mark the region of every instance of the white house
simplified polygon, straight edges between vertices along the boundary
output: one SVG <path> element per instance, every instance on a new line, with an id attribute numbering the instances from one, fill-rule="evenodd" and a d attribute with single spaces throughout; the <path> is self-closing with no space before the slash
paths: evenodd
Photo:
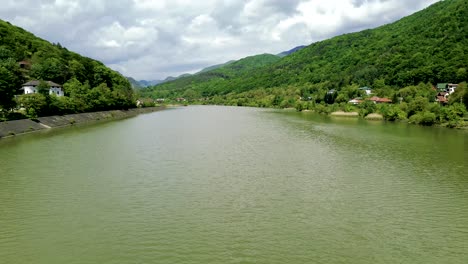
<path id="1" fill-rule="evenodd" d="M 365 92 L 367 96 L 368 95 L 372 94 L 372 89 L 368 87 L 362 87 L 358 89 L 361 90 Z"/>
<path id="2" fill-rule="evenodd" d="M 27 94 L 38 93 L 38 87 L 41 81 L 35 80 L 23 84 L 21 89 L 24 90 L 24 94 Z M 49 94 L 54 94 L 58 96 L 64 96 L 64 93 L 62 89 L 62 86 L 53 82 L 49 81 L 45 82 L 48 84 L 49 88 Z"/>
<path id="3" fill-rule="evenodd" d="M 363 102 L 362 98 L 355 98 L 351 100 L 347 103 L 349 103 L 355 105 L 361 104 Z"/>
<path id="4" fill-rule="evenodd" d="M 458 86 L 458 84 L 448 84 L 447 86 L 447 90 L 446 90 L 450 96 L 453 92 L 454 93 Z"/>

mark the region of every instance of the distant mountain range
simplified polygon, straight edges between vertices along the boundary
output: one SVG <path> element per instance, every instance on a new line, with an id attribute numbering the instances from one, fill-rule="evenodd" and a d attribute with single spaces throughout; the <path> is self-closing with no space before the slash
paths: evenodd
<path id="1" fill-rule="evenodd" d="M 176 77 L 170 76 L 166 78 L 163 80 L 150 80 L 152 81 L 144 80 L 140 80 L 138 81 L 131 77 L 127 77 L 129 81 L 132 85 L 134 88 L 139 89 L 149 87 L 168 82 L 176 80 L 180 78 L 188 77 L 212 71 L 229 65 L 238 61 L 234 60 L 230 60 L 230 61 L 223 63 L 210 66 L 205 68 L 194 74 L 186 73 Z M 290 50 L 282 52 L 274 56 L 282 57 L 285 57 L 306 47 L 307 46 L 299 46 Z"/>

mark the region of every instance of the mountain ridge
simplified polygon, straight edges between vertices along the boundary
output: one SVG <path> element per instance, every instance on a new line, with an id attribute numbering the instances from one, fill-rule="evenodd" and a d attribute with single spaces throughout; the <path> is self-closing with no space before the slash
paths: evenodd
<path id="1" fill-rule="evenodd" d="M 332 88 L 337 88 L 354 83 L 364 86 L 372 86 L 376 80 L 381 80 L 387 85 L 398 87 L 417 84 L 421 82 L 460 82 L 467 78 L 466 54 L 468 54 L 468 2 L 460 0 L 446 0 L 435 4 L 414 14 L 387 25 L 354 33 L 345 34 L 326 40 L 317 42 L 290 54 L 282 59 L 264 67 L 259 67 L 254 71 L 231 79 L 223 84 L 225 92 L 240 92 L 263 87 L 278 87 L 289 85 L 323 84 Z M 203 86 L 202 82 L 197 84 L 198 88 Z"/>

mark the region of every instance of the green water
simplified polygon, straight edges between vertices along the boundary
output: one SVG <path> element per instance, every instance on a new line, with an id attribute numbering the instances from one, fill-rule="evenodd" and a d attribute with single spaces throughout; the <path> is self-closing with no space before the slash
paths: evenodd
<path id="1" fill-rule="evenodd" d="M 462 131 L 323 117 L 314 114 L 244 108 L 214 107 L 186 107 L 143 115 L 130 119 L 92 126 L 59 130 L 50 133 L 29 135 L 0 140 L 0 263 L 100 263 L 415 263 L 468 263 L 468 148 L 467 133 Z"/>

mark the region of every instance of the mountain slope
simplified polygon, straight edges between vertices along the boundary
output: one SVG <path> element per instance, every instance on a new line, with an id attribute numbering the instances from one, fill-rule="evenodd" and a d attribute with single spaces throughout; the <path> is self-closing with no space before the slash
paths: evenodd
<path id="1" fill-rule="evenodd" d="M 287 85 L 299 85 L 307 83 L 326 83 L 334 89 L 348 84 L 355 83 L 362 85 L 372 85 L 375 80 L 382 79 L 388 84 L 396 87 L 400 87 L 416 84 L 420 82 L 459 82 L 468 79 L 466 73 L 468 50 L 468 2 L 463 0 L 447 0 L 435 4 L 428 8 L 394 23 L 374 29 L 340 36 L 313 44 L 285 58 L 276 64 L 261 70 L 245 79 L 232 83 L 231 88 L 246 90 L 256 87 L 271 87 Z"/>
<path id="2" fill-rule="evenodd" d="M 197 74 L 210 71 L 223 67 L 236 61 L 234 60 L 230 60 L 232 61 L 229 61 L 225 63 L 215 65 L 207 67 L 203 69 L 199 72 Z"/>
<path id="3" fill-rule="evenodd" d="M 196 94 L 199 96 L 210 96 L 222 92 L 218 89 L 224 87 L 222 83 L 228 82 L 232 79 L 255 70 L 274 63 L 280 60 L 278 56 L 267 54 L 263 54 L 261 55 L 251 56 L 232 62 L 223 65 L 214 69 L 189 76 L 179 78 L 175 80 L 163 83 L 151 88 L 146 89 L 142 92 L 148 96 L 159 97 L 165 97 L 170 94 L 174 94 L 177 90 L 185 90 L 189 89 L 204 90 L 203 93 Z M 153 92 L 161 90 L 170 90 L 162 94 Z"/>
<path id="4" fill-rule="evenodd" d="M 218 81 L 214 82 L 212 78 L 196 78 L 186 82 L 168 83 L 159 89 L 197 89 L 200 94 L 205 95 L 236 93 L 262 88 L 291 87 L 317 86 L 328 89 L 339 89 L 351 84 L 357 84 L 361 86 L 372 86 L 377 82 L 381 86 L 390 86 L 396 89 L 422 82 L 461 82 L 468 79 L 468 2 L 464 0 L 446 0 L 435 4 L 423 10 L 394 23 L 370 30 L 343 35 L 327 40 L 315 43 L 277 61 L 243 72 L 231 72 L 228 79 L 214 71 L 206 74 L 216 75 Z M 309 88 L 311 93 L 318 88 Z"/>
<path id="5" fill-rule="evenodd" d="M 110 69 L 100 62 L 67 50 L 59 44 L 52 44 L 35 36 L 21 28 L 12 25 L 8 22 L 0 20 L 0 109 L 8 110 L 16 104 L 13 100 L 13 95 L 22 93 L 19 89 L 24 82 L 32 79 L 51 81 L 63 85 L 67 97 L 59 98 L 52 97 L 47 94 L 22 96 L 22 105 L 30 105 L 35 115 L 56 114 L 74 112 L 127 108 L 133 105 L 133 92 L 129 81 L 119 73 Z M 40 103 L 28 104 L 32 101 L 40 100 L 46 100 Z"/>

